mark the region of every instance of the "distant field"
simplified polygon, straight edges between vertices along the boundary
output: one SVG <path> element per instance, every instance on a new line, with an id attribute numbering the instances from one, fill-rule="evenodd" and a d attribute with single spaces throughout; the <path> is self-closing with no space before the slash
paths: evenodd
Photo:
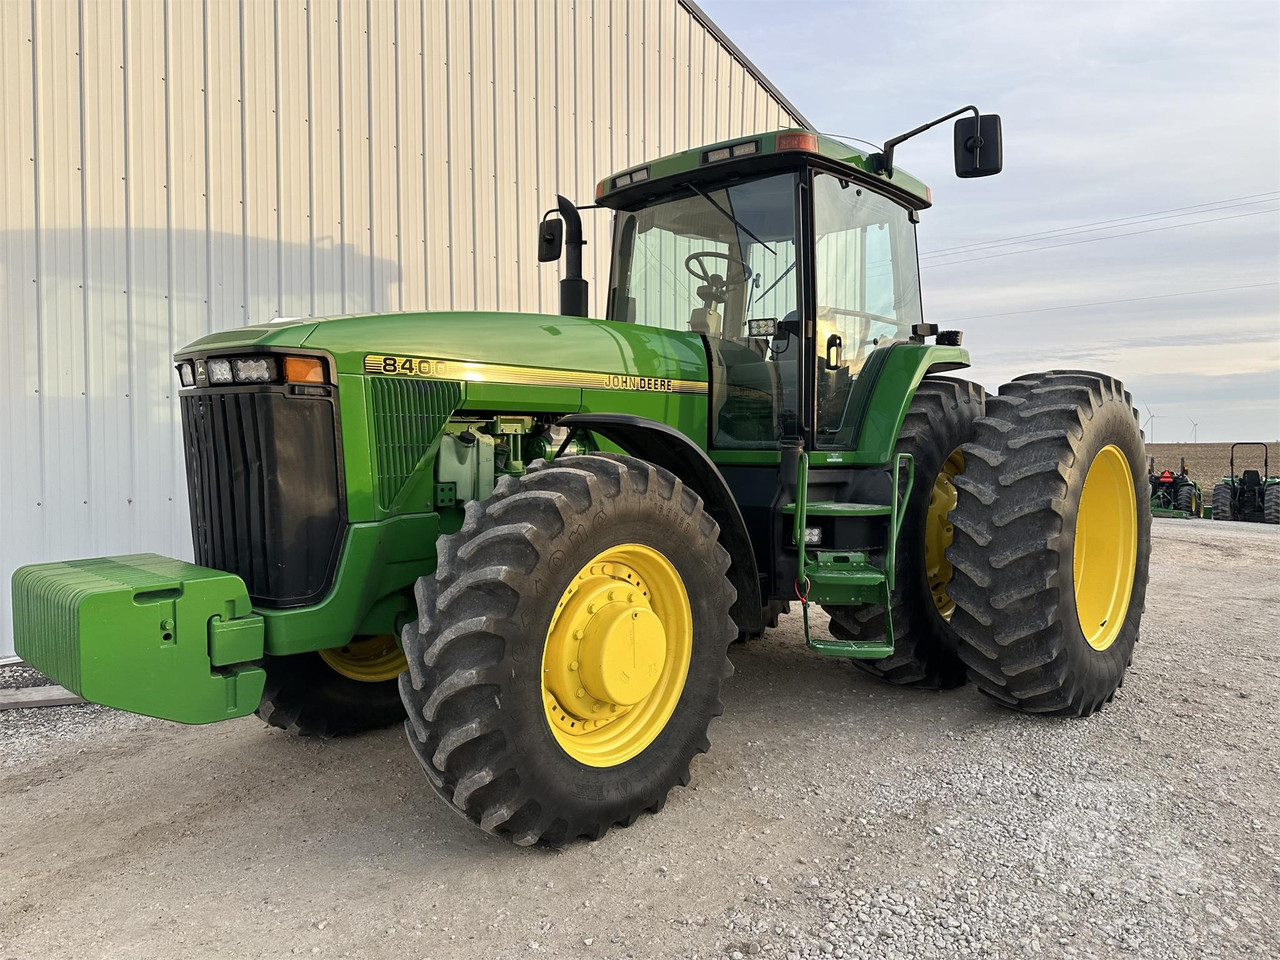
<path id="1" fill-rule="evenodd" d="M 1186 458 L 1191 478 L 1200 484 L 1207 501 L 1215 484 L 1228 473 L 1231 443 L 1149 443 L 1147 447 L 1147 456 L 1155 458 L 1156 471 L 1167 469 L 1177 472 L 1181 456 Z M 1237 451 L 1236 466 L 1237 473 L 1246 468 L 1262 470 L 1262 449 L 1258 447 L 1242 447 Z M 1280 474 L 1280 441 L 1272 441 L 1270 445 L 1270 470 L 1273 475 Z"/>

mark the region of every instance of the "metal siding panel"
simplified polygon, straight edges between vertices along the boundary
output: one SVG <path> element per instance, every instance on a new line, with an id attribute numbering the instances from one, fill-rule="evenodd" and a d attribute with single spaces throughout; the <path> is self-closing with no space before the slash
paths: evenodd
<path id="1" fill-rule="evenodd" d="M 495 68 L 493 60 L 494 27 L 492 3 L 483 0 L 470 5 L 469 29 L 471 65 L 470 78 L 470 152 L 472 160 L 471 201 L 473 222 L 474 254 L 472 267 L 476 309 L 497 310 L 499 284 L 498 247 L 516 238 L 500 235 L 497 223 L 495 135 L 496 125 L 502 118 L 502 111 L 496 107 Z"/>
<path id="2" fill-rule="evenodd" d="M 211 328 L 217 330 L 243 325 L 247 307 L 245 291 L 244 260 L 242 169 L 242 131 L 240 105 L 240 62 L 241 54 L 238 6 L 207 0 L 205 10 L 207 28 L 206 49 L 208 137 L 208 225 Z"/>
<path id="3" fill-rule="evenodd" d="M 371 305 L 370 261 L 374 212 L 371 205 L 369 139 L 370 135 L 367 9 L 365 0 L 345 0 L 339 4 L 340 54 L 342 62 L 339 66 L 342 156 L 342 261 L 345 286 L 344 312 L 365 312 Z"/>
<path id="4" fill-rule="evenodd" d="M 518 202 L 519 170 L 522 158 L 517 149 L 517 130 L 520 111 L 516 87 L 516 69 L 519 58 L 515 43 L 514 4 L 509 0 L 496 0 L 492 5 L 491 39 L 492 43 L 494 125 L 492 147 L 493 179 L 495 194 L 492 228 L 494 235 L 492 245 L 496 259 L 496 288 L 493 307 L 500 310 L 518 310 L 521 299 L 522 275 L 526 269 L 533 269 L 533 262 L 526 262 L 525 252 L 530 249 L 534 235 L 534 216 Z"/>
<path id="5" fill-rule="evenodd" d="M 587 3 L 579 10 L 578 39 L 581 85 L 585 99 L 582 108 L 591 121 L 590 138 L 582 152 L 577 198 L 580 203 L 593 203 L 595 183 L 609 172 L 611 161 L 611 73 L 609 69 L 608 21 L 612 11 L 604 3 Z M 590 309 L 593 316 L 604 317 L 609 273 L 611 219 L 605 211 L 589 211 L 587 216 L 590 232 L 584 267 L 591 281 Z"/>
<path id="6" fill-rule="evenodd" d="M 447 123 L 450 151 L 447 159 L 450 251 L 450 298 L 447 302 L 455 309 L 473 310 L 476 304 L 475 289 L 474 187 L 471 118 L 472 112 L 470 14 L 469 4 L 463 0 L 446 0 L 446 59 L 448 70 L 448 94 Z"/>
<path id="7" fill-rule="evenodd" d="M 398 53 L 394 40 L 394 4 L 381 0 L 366 0 L 368 65 L 367 140 L 369 179 L 365 194 L 370 210 L 370 239 L 367 282 L 370 292 L 369 310 L 377 311 L 403 310 L 403 291 L 401 285 L 403 252 L 400 241 L 399 144 L 397 131 Z"/>
<path id="8" fill-rule="evenodd" d="M 397 68 L 396 78 L 397 100 L 396 126 L 399 200 L 400 263 L 401 309 L 425 310 L 427 300 L 425 258 L 424 123 L 422 73 L 424 52 L 422 48 L 422 8 L 418 2 L 400 2 L 396 4 L 394 25 Z"/>
<path id="9" fill-rule="evenodd" d="M 276 115 L 274 20 L 272 5 L 252 0 L 241 0 L 242 86 L 241 100 L 244 137 L 243 152 L 244 186 L 242 223 L 247 294 L 245 318 L 248 323 L 265 322 L 280 314 L 279 280 L 280 254 L 278 235 L 278 217 L 276 146 Z"/>
<path id="10" fill-rule="evenodd" d="M 131 350 L 125 365 L 129 370 L 130 407 L 131 421 L 133 488 L 129 504 L 111 501 L 104 508 L 123 517 L 126 510 L 139 514 L 137 536 L 128 543 L 115 542 L 116 553 L 145 548 L 165 549 L 174 542 L 175 513 L 170 502 L 175 474 L 179 471 L 171 438 L 178 425 L 171 358 L 174 349 L 169 292 L 173 281 L 170 262 L 169 159 L 170 134 L 167 121 L 166 8 L 158 4 L 130 4 L 125 7 L 126 32 L 125 109 L 128 305 Z M 94 460 L 108 461 L 113 454 L 105 450 Z M 111 552 L 112 544 L 105 541 L 96 549 Z"/>
<path id="11" fill-rule="evenodd" d="M 557 87 L 556 70 L 557 50 L 556 43 L 555 8 L 549 4 L 534 5 L 534 45 L 537 61 L 537 79 L 535 91 L 537 120 L 535 153 L 537 158 L 535 174 L 540 212 L 554 205 L 557 189 L 562 182 L 561 165 L 556 117 L 558 106 L 556 98 Z M 537 270 L 538 292 L 538 311 L 554 313 L 558 308 L 558 265 L 540 265 Z"/>
<path id="12" fill-rule="evenodd" d="M 122 65 L 124 26 L 121 5 L 87 4 L 80 8 L 83 43 L 76 61 L 81 73 L 73 78 L 84 95 L 83 141 L 71 148 L 78 151 L 84 179 L 84 272 L 76 281 L 81 290 L 85 321 L 86 408 L 89 448 L 82 452 L 92 477 L 84 548 L 94 552 L 118 546 L 123 553 L 132 549 L 132 437 L 131 381 L 138 352 L 132 350 L 131 281 L 128 270 L 133 232 L 121 231 L 127 221 L 125 203 L 126 178 L 124 132 L 125 94 Z M 154 241 L 164 244 L 163 234 Z"/>
<path id="13" fill-rule="evenodd" d="M 342 80 L 339 42 L 340 8 L 337 0 L 310 0 L 308 5 L 310 36 L 308 44 L 311 115 L 309 152 L 311 167 L 308 186 L 308 200 L 311 211 L 310 238 L 311 273 L 313 280 L 311 295 L 311 314 L 321 316 L 346 312 L 343 252 L 344 162 L 341 98 Z"/>
<path id="14" fill-rule="evenodd" d="M 85 350 L 86 321 L 81 287 L 84 271 L 82 181 L 80 172 L 81 108 L 78 71 L 78 7 L 71 4 L 36 5 L 35 45 L 37 98 L 37 152 L 40 182 L 38 197 L 40 277 L 36 288 L 41 299 L 43 355 L 37 359 L 41 368 L 42 430 L 40 441 L 46 480 L 41 500 L 45 517 L 44 544 L 55 552 L 85 553 L 89 480 L 86 458 L 90 440 L 87 432 Z M 117 34 L 113 46 L 119 51 L 121 39 Z"/>
<path id="15" fill-rule="evenodd" d="M 277 265 L 279 290 L 276 311 L 279 316 L 306 316 L 312 313 L 311 215 L 311 161 L 310 148 L 311 126 L 308 69 L 308 19 L 313 13 L 303 5 L 276 2 L 273 6 L 274 74 L 271 79 L 277 95 L 275 191 L 277 198 Z"/>
<path id="16" fill-rule="evenodd" d="M 645 159 L 664 155 L 661 133 L 661 117 L 666 108 L 659 96 L 660 89 L 659 78 L 661 68 L 660 57 L 660 25 L 659 16 L 660 4 L 646 2 L 641 5 L 642 19 L 642 38 L 639 52 L 642 57 L 643 86 L 640 95 L 643 105 L 642 119 L 646 152 L 632 162 L 638 163 Z"/>
<path id="17" fill-rule="evenodd" d="M 452 243 L 450 203 L 452 182 L 451 73 L 448 61 L 448 8 L 445 3 L 422 0 L 423 27 L 422 40 L 424 48 L 422 83 L 426 119 L 424 125 L 424 167 L 426 262 L 428 310 L 448 309 L 452 304 Z"/>
<path id="18" fill-rule="evenodd" d="M 41 437 L 42 406 L 39 367 L 41 322 L 38 297 L 36 206 L 37 177 L 34 135 L 34 113 L 32 5 L 5 2 L 0 5 L 0 48 L 14 52 L 0 59 L 0 136 L 0 263 L 0 310 L 6 319 L 0 331 L 0 373 L 0 426 L 5 454 L 0 461 L 0 586 L 0 660 L 13 655 L 9 582 L 13 570 L 21 563 L 54 558 L 51 548 L 43 546 L 45 510 L 41 507 L 43 480 Z"/>
<path id="19" fill-rule="evenodd" d="M 629 161 L 629 129 L 630 103 L 628 97 L 628 82 L 627 7 L 626 0 L 612 0 L 609 6 L 609 69 L 611 88 L 610 109 L 611 139 L 611 158 L 606 167 L 595 172 L 597 181 L 617 170 L 625 168 Z"/>
<path id="20" fill-rule="evenodd" d="M 206 181 L 204 18 L 200 5 L 169 0 L 166 6 L 168 21 L 167 73 L 169 149 L 168 232 L 169 289 L 168 295 L 170 343 L 178 348 L 205 332 L 208 327 L 209 292 Z M 180 426 L 176 419 L 167 437 L 168 485 L 156 507 L 168 514 L 168 549 L 157 540 L 154 550 L 186 559 L 192 556 L 191 539 Z M 137 511 L 141 542 L 146 542 L 152 528 L 143 511 Z M 174 371 L 164 357 L 170 398 L 174 388 Z"/>
<path id="21" fill-rule="evenodd" d="M 691 18 L 683 8 L 676 6 L 675 11 L 675 22 L 676 44 L 673 57 L 673 92 L 674 134 L 677 150 L 689 149 L 696 145 L 692 137 L 692 52 L 693 34 Z"/>
<path id="22" fill-rule="evenodd" d="M 535 232 L 526 225 L 538 223 L 544 208 L 539 169 L 542 160 L 538 136 L 540 102 L 537 89 L 539 55 L 534 44 L 534 19 L 537 15 L 534 4 L 515 1 L 499 5 L 500 17 L 503 5 L 507 7 L 513 24 L 510 49 L 505 53 L 500 45 L 497 57 L 511 56 L 514 67 L 516 130 L 510 173 L 513 180 L 517 228 L 515 251 L 518 269 L 516 309 L 523 311 L 538 311 L 542 273 L 548 272 L 546 266 L 538 263 L 530 248 Z"/>

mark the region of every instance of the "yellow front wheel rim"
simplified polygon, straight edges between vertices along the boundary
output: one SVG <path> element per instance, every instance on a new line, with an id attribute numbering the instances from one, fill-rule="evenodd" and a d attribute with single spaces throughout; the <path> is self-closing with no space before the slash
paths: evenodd
<path id="1" fill-rule="evenodd" d="M 392 634 L 381 635 L 355 638 L 345 646 L 318 651 L 321 657 L 333 670 L 344 676 L 357 681 L 372 683 L 394 680 L 408 665 Z"/>
<path id="2" fill-rule="evenodd" d="M 547 633 L 542 660 L 541 692 L 547 723 L 558 744 L 574 760 L 592 767 L 613 767 L 636 757 L 653 742 L 670 721 L 685 685 L 692 653 L 692 611 L 684 583 L 674 565 L 660 551 L 638 543 L 624 543 L 601 552 L 581 568 L 563 591 Z"/>
<path id="3" fill-rule="evenodd" d="M 1085 639 L 1094 650 L 1104 651 L 1113 644 L 1125 620 L 1133 585 L 1137 551 L 1137 511 L 1133 476 L 1124 453 L 1116 445 L 1107 445 L 1098 452 L 1089 468 L 1079 502 L 1074 539 L 1073 574 L 1077 615 Z"/>
<path id="4" fill-rule="evenodd" d="M 955 611 L 955 604 L 949 596 L 947 589 L 953 575 L 953 567 L 946 557 L 946 549 L 952 545 L 954 532 L 949 515 L 956 505 L 958 496 L 953 480 L 964 470 L 964 455 L 957 447 L 947 458 L 934 481 L 926 516 L 924 549 L 927 581 L 936 610 L 948 622 Z"/>

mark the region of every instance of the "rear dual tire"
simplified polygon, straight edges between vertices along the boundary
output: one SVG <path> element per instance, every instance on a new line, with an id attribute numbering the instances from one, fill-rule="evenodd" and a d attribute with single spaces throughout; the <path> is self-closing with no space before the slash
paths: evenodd
<path id="1" fill-rule="evenodd" d="M 978 689 L 1002 705 L 1027 712 L 1087 717 L 1111 700 L 1122 682 L 1138 637 L 1148 578 L 1151 520 L 1144 445 L 1131 398 L 1117 379 L 1085 371 L 1052 371 L 1018 378 L 987 399 L 986 414 L 976 422 L 976 438 L 964 447 L 966 470 L 955 481 L 960 494 L 952 518 L 956 539 L 947 554 L 955 569 L 949 592 L 958 607 L 950 622 L 960 640 L 960 655 Z"/>

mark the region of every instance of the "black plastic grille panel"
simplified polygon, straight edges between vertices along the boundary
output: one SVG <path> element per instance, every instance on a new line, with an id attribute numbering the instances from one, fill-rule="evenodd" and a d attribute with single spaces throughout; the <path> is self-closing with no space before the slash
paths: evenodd
<path id="1" fill-rule="evenodd" d="M 195 562 L 241 576 L 255 602 L 267 606 L 294 606 L 315 602 L 323 596 L 331 584 L 345 526 L 332 399 L 292 397 L 281 390 L 242 389 L 218 393 L 199 393 L 182 396 L 181 403 Z"/>

